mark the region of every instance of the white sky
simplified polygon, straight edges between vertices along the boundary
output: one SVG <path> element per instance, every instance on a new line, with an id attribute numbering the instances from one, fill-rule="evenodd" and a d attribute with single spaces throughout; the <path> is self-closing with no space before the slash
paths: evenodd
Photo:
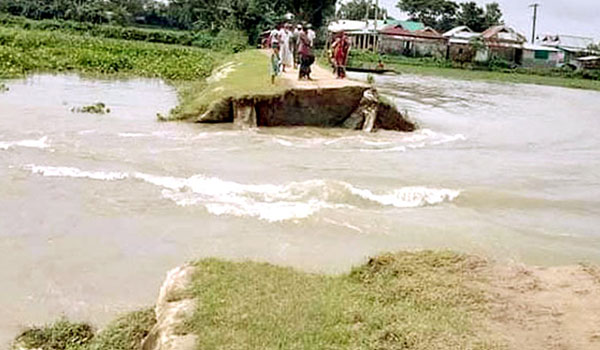
<path id="1" fill-rule="evenodd" d="M 568 34 L 593 37 L 600 41 L 600 0 L 496 0 L 500 5 L 503 11 L 505 23 L 511 25 L 530 38 L 532 29 L 532 23 L 533 11 L 528 5 L 537 1 L 541 5 L 538 9 L 538 17 L 537 34 Z M 380 0 L 380 5 L 388 9 L 388 13 L 392 16 L 396 18 L 402 19 L 406 17 L 396 8 L 397 0 Z M 494 0 L 473 0 L 480 4 L 485 4 Z"/>

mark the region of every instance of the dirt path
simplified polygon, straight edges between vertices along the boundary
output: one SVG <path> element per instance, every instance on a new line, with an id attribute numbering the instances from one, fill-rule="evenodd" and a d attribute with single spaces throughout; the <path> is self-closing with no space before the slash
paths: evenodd
<path id="1" fill-rule="evenodd" d="M 339 88 L 350 86 L 367 86 L 366 84 L 348 79 L 336 79 L 336 78 L 332 71 L 324 69 L 316 62 L 311 66 L 312 72 L 311 76 L 313 80 L 311 81 L 304 80 L 300 81 L 298 79 L 298 69 L 293 69 L 287 68 L 285 72 L 280 75 L 278 79 L 285 81 L 286 84 L 294 88 L 305 89 Z M 271 50 L 261 50 L 265 55 L 270 56 L 271 54 Z"/>
<path id="2" fill-rule="evenodd" d="M 488 280 L 483 287 L 491 293 L 491 331 L 500 334 L 511 350 L 600 350 L 600 269 L 585 266 L 546 268 L 492 266 L 485 272 Z"/>

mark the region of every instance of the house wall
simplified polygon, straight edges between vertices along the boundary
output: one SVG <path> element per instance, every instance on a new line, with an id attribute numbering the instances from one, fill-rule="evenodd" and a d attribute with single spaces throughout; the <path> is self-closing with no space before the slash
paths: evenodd
<path id="1" fill-rule="evenodd" d="M 464 63 L 473 61 L 476 55 L 476 52 L 471 45 L 467 44 L 450 44 L 448 52 L 449 54 L 449 59 L 456 62 Z"/>
<path id="2" fill-rule="evenodd" d="M 380 40 L 379 51 L 380 53 L 402 55 L 412 57 L 434 57 L 445 58 L 447 46 L 443 40 L 422 38 L 402 37 L 383 35 Z"/>
<path id="3" fill-rule="evenodd" d="M 549 51 L 547 59 L 536 58 L 535 50 L 529 50 L 525 49 L 523 53 L 523 62 L 522 66 L 528 68 L 553 68 L 558 66 L 562 60 L 562 56 L 560 52 Z"/>

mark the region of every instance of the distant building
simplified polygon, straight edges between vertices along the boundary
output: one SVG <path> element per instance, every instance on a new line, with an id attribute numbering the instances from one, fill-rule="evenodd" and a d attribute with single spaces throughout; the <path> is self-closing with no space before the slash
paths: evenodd
<path id="1" fill-rule="evenodd" d="M 379 31 L 380 39 L 379 52 L 389 54 L 398 54 L 413 57 L 435 57 L 444 58 L 447 54 L 447 39 L 439 33 L 430 27 L 425 27 L 421 22 L 403 21 L 392 21 L 394 22 Z"/>
<path id="2" fill-rule="evenodd" d="M 600 56 L 587 56 L 585 57 L 581 57 L 576 59 L 576 64 L 577 68 L 586 69 L 600 69 Z"/>
<path id="3" fill-rule="evenodd" d="M 564 53 L 560 50 L 555 48 L 525 43 L 523 46 L 523 53 L 522 66 L 528 68 L 554 68 L 560 66 L 564 59 Z"/>
<path id="4" fill-rule="evenodd" d="M 486 47 L 479 50 L 476 55 L 475 60 L 481 62 L 486 62 L 495 58 L 521 65 L 523 61 L 524 48 L 523 47 L 527 40 L 525 36 L 511 27 L 504 25 L 498 25 L 489 28 L 480 35 Z"/>
<path id="5" fill-rule="evenodd" d="M 466 26 L 459 26 L 443 34 L 443 35 L 447 40 L 448 47 L 447 54 L 447 59 L 457 62 L 465 63 L 474 61 L 476 53 L 476 49 L 473 47 L 472 42 L 477 39 L 481 38 L 481 33 L 477 33 Z"/>
<path id="6" fill-rule="evenodd" d="M 569 64 L 577 67 L 577 58 L 594 54 L 594 52 L 588 48 L 595 42 L 593 38 L 559 34 L 557 35 L 545 35 L 540 38 L 538 42 L 539 45 L 555 48 L 561 50 L 564 54 L 562 64 Z"/>
<path id="7" fill-rule="evenodd" d="M 328 29 L 330 36 L 343 32 L 348 35 L 351 40 L 353 48 L 362 50 L 371 49 L 378 44 L 378 40 L 377 29 L 380 29 L 387 25 L 385 21 L 379 20 L 378 21 L 372 20 L 365 21 L 349 20 L 339 20 L 329 24 Z"/>

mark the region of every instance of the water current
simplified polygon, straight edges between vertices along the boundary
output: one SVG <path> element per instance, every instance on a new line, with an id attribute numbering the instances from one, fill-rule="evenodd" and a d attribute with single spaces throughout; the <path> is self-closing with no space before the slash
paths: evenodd
<path id="1" fill-rule="evenodd" d="M 461 81 L 406 75 L 377 77 L 378 88 L 421 125 L 415 133 L 380 132 L 373 134 L 341 130 L 308 128 L 237 130 L 230 126 L 156 122 L 156 112 L 165 113 L 177 103 L 175 89 L 157 80 L 92 80 L 70 75 L 40 75 L 6 82 L 10 90 L 0 95 L 0 294 L 0 344 L 6 343 L 26 324 L 49 322 L 62 315 L 101 324 L 116 314 L 153 303 L 166 270 L 192 259 L 211 257 L 265 261 L 312 271 L 331 273 L 346 271 L 372 254 L 403 249 L 448 248 L 501 260 L 543 265 L 575 264 L 581 261 L 600 262 L 600 93 L 540 86 Z M 69 109 L 102 101 L 112 110 L 108 115 L 75 114 Z"/>

